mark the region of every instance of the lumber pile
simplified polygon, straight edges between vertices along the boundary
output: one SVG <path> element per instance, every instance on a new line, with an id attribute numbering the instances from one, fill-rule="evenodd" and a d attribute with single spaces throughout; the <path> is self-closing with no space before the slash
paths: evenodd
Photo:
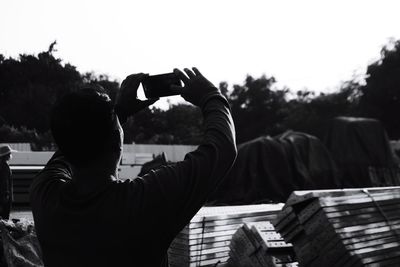
<path id="1" fill-rule="evenodd" d="M 231 251 L 230 249 L 228 264 L 229 267 L 290 267 L 298 266 L 298 263 L 296 262 L 294 252 L 291 244 L 285 242 L 279 233 L 277 233 L 271 222 L 267 221 L 245 224 L 240 228 L 239 228 L 233 237 L 230 245 Z"/>
<path id="2" fill-rule="evenodd" d="M 230 244 L 232 237 L 239 228 L 245 223 L 264 221 L 270 221 L 276 219 L 277 214 L 282 208 L 283 204 L 263 204 L 259 205 L 230 206 L 218 207 L 204 207 L 194 216 L 190 222 L 178 235 L 172 243 L 168 251 L 169 263 L 171 267 L 200 266 L 224 266 L 229 258 Z"/>
<path id="3" fill-rule="evenodd" d="M 300 266 L 383 266 L 389 265 L 400 266 L 400 187 L 377 188 L 305 191 L 296 191 L 289 198 L 274 224 L 277 231 L 279 231 L 286 242 L 292 243 Z"/>

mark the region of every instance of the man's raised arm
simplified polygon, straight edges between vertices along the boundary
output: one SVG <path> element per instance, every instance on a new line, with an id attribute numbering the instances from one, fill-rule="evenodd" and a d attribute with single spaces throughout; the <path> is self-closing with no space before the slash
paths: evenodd
<path id="1" fill-rule="evenodd" d="M 161 223 L 167 223 L 169 229 L 167 238 L 173 238 L 190 220 L 204 204 L 209 196 L 229 171 L 236 157 L 237 152 L 236 147 L 234 126 L 228 102 L 218 89 L 203 76 L 197 69 L 193 67 L 193 71 L 185 69 L 186 75 L 178 70 L 173 70 L 184 83 L 184 87 L 175 89 L 179 91 L 184 99 L 201 108 L 204 119 L 205 132 L 204 141 L 195 151 L 187 154 L 184 160 L 173 165 L 166 166 L 148 174 L 136 183 L 142 183 L 143 192 L 142 197 L 143 205 L 149 212 L 146 216 L 152 227 L 156 227 Z"/>

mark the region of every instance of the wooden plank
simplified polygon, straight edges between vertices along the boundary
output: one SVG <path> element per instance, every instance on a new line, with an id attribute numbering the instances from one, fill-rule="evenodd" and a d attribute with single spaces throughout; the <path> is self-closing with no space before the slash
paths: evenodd
<path id="1" fill-rule="evenodd" d="M 367 228 L 374 227 L 383 226 L 387 224 L 387 223 L 384 217 L 378 213 L 376 214 L 380 216 L 371 216 L 367 214 L 363 217 L 357 216 L 353 217 L 349 216 L 338 219 L 333 218 L 329 218 L 329 213 L 323 213 L 321 210 L 317 215 L 313 217 L 304 224 L 303 225 L 304 231 L 308 234 L 315 234 L 321 231 L 324 231 L 326 226 L 327 227 L 331 226 L 338 230 L 338 233 L 349 231 L 353 231 L 358 230 L 363 227 Z M 398 214 L 395 212 L 389 214 L 391 220 L 393 225 L 398 225 L 400 218 L 400 213 Z"/>
<path id="2" fill-rule="evenodd" d="M 362 257 L 362 254 L 369 254 L 373 253 L 382 254 L 382 248 L 388 248 L 399 247 L 400 244 L 396 245 L 396 237 L 390 236 L 389 237 L 385 237 L 372 240 L 362 241 L 364 242 L 357 241 L 357 243 L 349 243 L 345 244 L 341 243 L 337 245 L 341 247 L 340 248 L 342 253 L 334 254 L 331 252 L 338 251 L 334 249 L 330 249 L 333 259 L 338 259 L 344 256 L 340 256 L 343 252 L 347 252 L 347 257 L 350 265 L 357 259 Z M 336 266 L 344 266 L 347 259 L 343 259 L 340 265 Z M 325 250 L 327 255 L 329 249 Z M 328 257 L 325 254 L 324 257 Z"/>
<path id="3" fill-rule="evenodd" d="M 379 256 L 379 260 L 376 259 L 378 259 L 377 257 L 365 258 L 362 259 L 362 262 L 364 266 L 400 266 L 400 260 L 399 251 L 396 251 L 382 255 Z"/>
<path id="4" fill-rule="evenodd" d="M 323 208 L 324 212 L 329 215 L 330 218 L 341 218 L 347 216 L 351 216 L 363 214 L 378 214 L 382 215 L 382 211 L 385 216 L 387 211 L 388 212 L 389 212 L 400 209 L 400 202 L 396 204 L 379 205 L 379 209 L 376 205 L 374 205 L 367 207 L 360 207 L 356 209 L 352 209 L 340 210 L 338 209 L 334 210 L 326 208 Z"/>
<path id="5" fill-rule="evenodd" d="M 228 260 L 229 256 L 227 256 L 225 257 L 217 258 L 213 259 L 205 260 L 198 262 L 193 262 L 181 261 L 181 258 L 169 257 L 169 262 L 172 266 L 187 267 L 209 266 L 216 266 L 216 264 L 222 264 L 226 262 Z"/>
<path id="6" fill-rule="evenodd" d="M 345 245 L 336 239 L 331 241 L 335 244 L 321 252 L 321 257 L 311 263 L 307 263 L 307 266 L 329 266 L 336 261 L 337 263 L 331 266 L 340 266 L 342 267 L 347 265 L 346 262 L 350 262 L 350 266 L 359 258 L 361 254 L 366 253 L 382 253 L 379 249 L 386 248 L 398 248 L 400 245 L 399 243 L 396 247 L 396 242 L 392 242 L 397 238 L 389 237 L 391 238 L 383 238 L 371 241 L 352 244 Z"/>
<path id="7" fill-rule="evenodd" d="M 257 231 L 259 231 L 263 238 L 264 241 L 265 239 L 265 242 L 276 241 L 282 241 L 284 240 L 280 234 L 274 231 L 260 231 L 258 228 Z M 253 228 L 255 228 L 255 226 L 252 226 L 252 232 L 253 230 L 254 232 Z"/>
<path id="8" fill-rule="evenodd" d="M 290 206 L 285 205 L 283 209 L 277 214 L 277 216 L 276 220 L 273 221 L 273 223 L 276 229 L 278 230 L 284 227 L 290 222 L 297 217 L 292 207 Z"/>
<path id="9" fill-rule="evenodd" d="M 339 235 L 334 231 L 330 230 L 322 233 L 318 236 L 313 236 L 313 238 L 307 245 L 309 246 L 295 246 L 296 253 L 301 256 L 303 260 L 302 262 L 308 263 L 311 259 L 315 258 L 315 251 L 319 251 L 320 255 L 324 255 L 326 251 L 332 250 L 331 246 L 333 241 L 342 242 L 343 245 L 361 242 L 378 239 L 384 237 L 388 237 L 393 236 L 393 233 L 388 226 L 386 229 L 380 229 L 380 231 L 376 231 L 373 233 L 366 234 L 365 231 L 361 231 L 348 233 L 344 236 Z"/>
<path id="10" fill-rule="evenodd" d="M 221 226 L 234 225 L 241 225 L 244 223 L 256 222 L 261 221 L 271 221 L 270 216 L 252 216 L 248 217 L 238 218 L 232 219 L 222 220 L 203 222 L 205 223 L 191 223 L 183 229 L 183 231 L 188 232 L 195 229 L 209 228 Z"/>
<path id="11" fill-rule="evenodd" d="M 211 237 L 224 236 L 232 236 L 236 231 L 236 229 L 232 229 L 232 230 L 221 231 L 215 232 L 211 232 L 195 234 L 189 234 L 189 235 L 182 233 L 180 233 L 176 236 L 182 239 L 192 240 L 195 239 L 202 239 Z"/>
<path id="12" fill-rule="evenodd" d="M 254 240 L 250 239 L 247 233 L 249 229 L 244 226 L 239 229 L 235 234 L 232 240 L 230 247 L 232 251 L 236 256 L 239 260 L 239 263 L 246 264 L 245 266 L 253 266 L 255 267 L 260 266 L 265 266 L 257 257 L 253 257 L 258 248 Z"/>
<path id="13" fill-rule="evenodd" d="M 358 236 L 361 236 L 360 241 L 356 238 L 342 240 L 340 237 L 336 236 L 331 237 L 329 241 L 326 245 L 319 249 L 320 259 L 314 266 L 328 266 L 328 263 L 334 261 L 334 260 L 343 258 L 345 253 L 353 251 L 357 251 L 357 253 L 360 253 L 359 249 L 365 248 L 369 247 L 375 249 L 381 245 L 392 241 L 398 239 L 386 232 L 383 232 L 384 234 L 376 236 L 372 236 L 371 238 L 366 237 L 359 233 Z M 297 254 L 299 258 L 305 257 L 305 252 L 304 251 Z M 314 246 L 313 249 L 318 249 L 318 246 Z M 349 253 L 347 257 L 352 257 Z M 301 262 L 307 262 L 306 260 Z M 337 266 L 343 266 L 342 264 Z"/>
<path id="14" fill-rule="evenodd" d="M 194 257 L 202 255 L 211 254 L 222 252 L 229 252 L 229 246 L 223 246 L 223 247 L 203 248 L 200 250 L 195 250 L 189 251 L 191 250 L 180 249 L 172 247 L 169 248 L 169 251 L 173 254 L 179 255 L 183 256 Z"/>
<path id="15" fill-rule="evenodd" d="M 392 204 L 396 205 L 400 205 L 400 199 L 386 198 L 388 199 L 380 200 L 376 199 L 374 203 L 371 199 L 371 201 L 360 203 L 336 203 L 333 201 L 327 201 L 324 199 L 317 199 L 308 206 L 302 210 L 297 214 L 298 219 L 301 223 L 306 221 L 321 209 L 323 208 L 325 212 L 329 213 L 332 212 L 346 211 L 350 212 L 358 209 L 375 207 L 375 209 L 378 204 L 381 207 Z"/>
<path id="16" fill-rule="evenodd" d="M 379 194 L 384 193 L 382 194 L 400 193 L 400 189 L 399 185 L 394 187 L 383 187 L 361 188 L 363 189 L 358 188 L 344 189 L 322 190 L 312 190 L 294 191 L 289 197 L 285 205 L 293 206 L 294 205 L 314 198 L 333 197 L 350 197 L 348 198 L 357 197 L 360 195 L 366 195 L 362 190 L 367 190 L 371 194 Z"/>
<path id="17" fill-rule="evenodd" d="M 392 247 L 388 247 L 379 249 L 374 249 L 364 253 L 355 253 L 350 251 L 351 256 L 347 258 L 347 262 L 341 265 L 337 264 L 336 263 L 335 267 L 342 267 L 358 265 L 359 266 L 365 266 L 365 264 L 372 264 L 380 261 L 383 260 L 395 257 L 398 257 L 400 251 L 399 246 L 390 246 Z"/>
<path id="18" fill-rule="evenodd" d="M 220 220 L 191 223 L 186 226 L 190 229 L 206 227 L 220 226 L 232 224 L 238 224 L 251 222 L 256 221 L 270 221 L 272 220 L 270 215 L 265 215 L 261 216 L 252 216 L 237 218 Z"/>
<path id="19" fill-rule="evenodd" d="M 388 193 L 386 194 L 372 195 L 372 199 L 370 196 L 366 195 L 364 197 L 349 199 L 344 198 L 340 200 L 338 199 L 331 198 L 327 198 L 322 201 L 324 201 L 326 206 L 333 206 L 347 204 L 353 204 L 351 205 L 357 204 L 373 202 L 382 201 L 382 200 L 399 199 L 400 197 L 400 193 L 392 194 L 393 193 Z"/>
<path id="20" fill-rule="evenodd" d="M 256 267 L 261 265 L 258 262 L 254 263 L 253 261 L 254 259 L 250 257 L 246 256 L 242 256 L 244 255 L 244 252 L 240 249 L 244 249 L 236 245 L 230 248 L 230 257 L 231 263 L 230 261 L 230 266 L 252 266 Z"/>
<path id="21" fill-rule="evenodd" d="M 301 225 L 300 222 L 297 217 L 296 218 L 282 228 L 278 228 L 278 229 L 275 228 L 278 232 L 282 234 L 282 236 L 287 235 L 287 233 L 291 232 L 293 229 Z"/>
<path id="22" fill-rule="evenodd" d="M 252 255 L 249 256 L 255 257 L 262 266 L 271 266 L 272 262 L 271 258 L 265 255 L 265 250 L 263 245 L 262 244 L 262 240 L 261 238 L 257 236 L 258 231 L 254 232 L 252 229 L 254 225 L 247 225 L 247 224 L 242 227 L 245 231 L 249 240 L 253 243 L 256 248 L 256 249 Z M 268 227 L 263 227 L 263 229 L 269 229 L 269 225 Z"/>
<path id="23" fill-rule="evenodd" d="M 296 262 L 295 256 L 293 251 L 284 251 L 286 252 L 278 253 L 274 253 L 269 256 L 272 258 L 272 263 L 273 261 L 274 265 L 279 264 L 291 264 L 295 262 Z"/>
<path id="24" fill-rule="evenodd" d="M 275 266 L 293 262 L 294 254 L 292 247 L 285 243 L 276 232 L 269 230 L 269 225 L 264 223 L 265 227 L 262 223 L 250 223 L 242 226 L 235 235 L 230 245 L 231 251 L 235 249 L 240 251 L 241 248 L 242 254 L 236 255 L 235 260 L 236 261 L 243 264 L 237 264 L 237 266 Z M 241 259 L 246 257 L 250 259 L 240 261 L 237 257 Z M 243 251 L 247 251 L 245 255 Z M 276 240 L 278 236 L 279 240 Z"/>
<path id="25" fill-rule="evenodd" d="M 266 204 L 260 205 L 233 206 L 229 207 L 204 207 L 197 213 L 191 221 L 177 236 L 173 241 L 168 251 L 170 258 L 173 258 L 171 265 L 175 265 L 184 264 L 181 266 L 188 266 L 195 261 L 202 264 L 207 261 L 211 264 L 210 260 L 213 258 L 223 258 L 233 253 L 230 248 L 233 245 L 231 240 L 236 231 L 245 223 L 268 221 L 276 218 L 277 211 L 280 211 L 283 205 Z M 271 223 L 266 223 L 262 226 L 266 229 L 275 229 Z"/>
<path id="26" fill-rule="evenodd" d="M 384 221 L 379 221 L 381 222 L 368 222 L 367 224 L 350 226 L 348 227 L 334 227 L 337 228 L 337 233 L 346 233 L 355 231 L 359 231 L 365 229 L 372 229 L 374 228 L 388 226 L 388 223 Z M 396 230 L 399 230 L 400 228 L 400 220 L 393 220 L 395 221 L 390 221 L 390 227 Z"/>
<path id="27" fill-rule="evenodd" d="M 268 238 L 266 238 L 264 233 L 260 233 L 257 235 L 256 236 L 260 238 L 259 243 L 263 245 L 266 250 L 268 249 L 275 248 L 281 248 L 292 247 L 292 244 L 288 243 L 286 243 L 283 239 L 281 240 L 268 240 Z"/>
<path id="28" fill-rule="evenodd" d="M 218 236 L 200 239 L 191 239 L 191 240 L 184 238 L 180 238 L 179 236 L 174 239 L 174 242 L 190 246 L 195 245 L 199 245 L 203 243 L 204 244 L 218 242 L 225 241 L 229 241 L 232 239 L 232 235 L 227 235 L 223 236 Z"/>
<path id="29" fill-rule="evenodd" d="M 190 263 L 197 262 L 201 262 L 209 260 L 217 259 L 227 257 L 229 257 L 229 252 L 221 252 L 205 254 L 201 254 L 194 256 L 190 256 L 188 257 L 184 255 L 176 254 L 172 251 L 169 251 L 169 255 L 174 258 L 182 262 Z"/>
<path id="30" fill-rule="evenodd" d="M 197 214 L 193 217 L 190 223 L 208 221 L 223 220 L 246 217 L 263 216 L 270 214 L 274 215 L 275 214 L 280 211 L 283 205 L 281 204 L 260 204 L 258 205 L 252 205 L 232 206 L 210 207 L 205 207 L 201 208 Z"/>
<path id="31" fill-rule="evenodd" d="M 226 240 L 228 241 L 215 242 L 209 243 L 205 243 L 197 245 L 187 246 L 187 244 L 184 244 L 176 242 L 172 242 L 170 246 L 170 248 L 183 250 L 194 251 L 205 249 L 221 247 L 229 247 L 230 243 L 230 240 Z"/>
<path id="32" fill-rule="evenodd" d="M 208 220 L 200 222 L 192 222 L 185 226 L 191 229 L 196 228 L 200 228 L 210 226 L 215 226 L 231 224 L 235 224 L 248 222 L 252 222 L 252 220 L 256 220 L 260 221 L 264 220 L 265 221 L 271 221 L 277 216 L 273 214 L 269 214 L 259 215 L 255 214 L 254 216 L 247 215 L 245 216 L 234 218 L 223 219 L 217 220 Z"/>
<path id="33" fill-rule="evenodd" d="M 286 242 L 290 242 L 297 237 L 302 234 L 303 231 L 304 233 L 304 229 L 303 225 L 297 222 L 295 223 L 294 223 L 292 228 L 287 232 L 281 232 L 282 235 Z"/>
<path id="34" fill-rule="evenodd" d="M 205 233 L 217 232 L 231 230 L 235 230 L 242 226 L 243 224 L 241 223 L 237 223 L 239 224 L 231 224 L 215 226 L 211 226 L 202 228 L 197 228 L 191 229 L 185 228 L 179 233 L 184 234 L 189 236 L 191 235 L 195 235 Z"/>
<path id="35" fill-rule="evenodd" d="M 336 236 L 341 239 L 348 238 L 352 238 L 356 241 L 359 236 L 365 235 L 365 230 L 361 227 L 358 231 L 346 232 L 342 235 L 337 232 L 342 230 L 340 229 L 335 229 L 328 223 L 325 225 L 321 225 L 319 230 L 317 230 L 309 235 L 313 237 L 309 242 L 311 243 L 311 247 L 306 247 L 296 244 L 295 249 L 298 254 L 305 254 L 304 250 L 306 251 L 323 250 L 332 239 Z M 380 234 L 381 236 L 390 235 L 390 233 L 393 235 L 392 229 L 386 225 L 386 228 L 372 228 L 371 230 L 379 233 L 379 229 L 384 234 Z M 383 232 L 385 231 L 389 231 L 389 233 Z M 378 233 L 375 237 L 379 236 Z"/>
<path id="36" fill-rule="evenodd" d="M 389 188 L 373 188 L 366 191 L 362 189 L 310 191 L 292 195 L 275 222 L 277 228 L 286 242 L 292 241 L 297 255 L 301 263 L 306 266 L 361 266 L 368 264 L 378 264 L 382 262 L 395 264 L 400 256 L 394 252 L 400 250 L 400 187 L 393 187 Z M 391 259 L 386 255 L 391 252 Z M 338 265 L 334 262 L 341 262 Z"/>

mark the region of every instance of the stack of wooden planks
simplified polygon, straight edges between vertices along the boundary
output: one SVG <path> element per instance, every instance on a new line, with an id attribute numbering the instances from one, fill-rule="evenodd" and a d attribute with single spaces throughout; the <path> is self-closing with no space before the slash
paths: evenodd
<path id="1" fill-rule="evenodd" d="M 296 191 L 289 198 L 274 224 L 277 231 L 279 231 L 286 242 L 292 242 L 300 266 L 341 266 L 400 266 L 400 187 L 382 187 L 376 188 L 308 191 Z"/>
<path id="2" fill-rule="evenodd" d="M 267 221 L 262 222 L 244 224 L 241 228 L 239 228 L 233 237 L 230 246 L 230 257 L 228 261 L 228 266 L 231 267 L 282 267 L 291 267 L 298 266 L 295 257 L 293 249 L 291 244 L 284 241 L 279 233 L 277 233 L 271 222 Z"/>
<path id="3" fill-rule="evenodd" d="M 170 266 L 174 267 L 197 266 L 224 266 L 229 258 L 230 244 L 232 237 L 239 228 L 245 223 L 264 221 L 270 221 L 276 219 L 277 214 L 282 208 L 283 204 L 262 204 L 260 205 L 226 206 L 220 207 L 204 207 L 194 216 L 190 222 L 173 241 L 168 251 Z"/>

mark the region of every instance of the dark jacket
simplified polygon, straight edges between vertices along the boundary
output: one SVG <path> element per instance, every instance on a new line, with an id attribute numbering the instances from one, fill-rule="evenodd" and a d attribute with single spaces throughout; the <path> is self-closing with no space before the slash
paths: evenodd
<path id="1" fill-rule="evenodd" d="M 31 202 L 37 233 L 43 252 L 43 259 L 46 266 L 167 266 L 167 249 L 174 238 L 198 211 L 232 166 L 236 156 L 234 127 L 228 103 L 222 95 L 212 95 L 205 103 L 202 109 L 205 127 L 204 143 L 193 152 L 186 155 L 184 161 L 162 167 L 134 180 L 112 181 L 102 189 L 90 195 L 78 196 L 71 180 L 71 171 L 62 155 L 56 153 L 41 173 L 35 178 L 31 188 Z"/>

